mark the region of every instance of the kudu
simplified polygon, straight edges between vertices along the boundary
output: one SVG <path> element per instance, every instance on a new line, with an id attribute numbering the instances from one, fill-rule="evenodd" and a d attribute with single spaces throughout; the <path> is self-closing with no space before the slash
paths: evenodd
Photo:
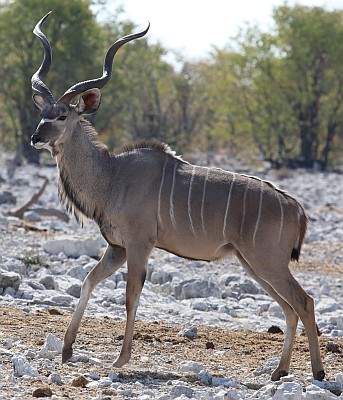
<path id="1" fill-rule="evenodd" d="M 32 78 L 33 99 L 41 111 L 42 119 L 32 137 L 32 145 L 38 149 L 47 148 L 56 159 L 59 173 L 58 189 L 61 201 L 79 220 L 83 215 L 95 221 L 108 244 L 105 253 L 83 283 L 79 302 L 64 337 L 62 362 L 66 362 L 72 355 L 72 347 L 91 292 L 97 284 L 112 274 L 127 261 L 128 270 L 126 293 L 126 327 L 121 352 L 113 366 L 120 367 L 129 361 L 131 354 L 135 316 L 146 275 L 146 266 L 150 252 L 155 246 L 188 259 L 211 261 L 235 254 L 244 268 L 280 306 L 285 314 L 286 324 L 285 340 L 279 365 L 272 375 L 274 381 L 288 373 L 292 349 L 299 316 L 308 336 L 313 376 L 320 381 L 325 377 L 318 342 L 313 300 L 301 287 L 292 275 L 288 266 L 291 259 L 298 260 L 307 225 L 307 219 L 304 209 L 295 199 L 266 181 L 216 168 L 209 168 L 192 165 L 176 156 L 167 145 L 157 142 L 147 142 L 127 147 L 117 154 L 109 152 L 106 146 L 96 140 L 96 131 L 82 116 L 95 112 L 100 104 L 100 89 L 110 80 L 114 55 L 122 45 L 147 33 L 149 26 L 144 31 L 118 39 L 109 49 L 104 60 L 103 74 L 100 78 L 78 83 L 71 87 L 56 101 L 48 88 L 42 81 L 51 66 L 51 47 L 41 28 L 48 14 L 39 21 L 34 30 L 44 46 L 44 57 L 41 65 Z"/>

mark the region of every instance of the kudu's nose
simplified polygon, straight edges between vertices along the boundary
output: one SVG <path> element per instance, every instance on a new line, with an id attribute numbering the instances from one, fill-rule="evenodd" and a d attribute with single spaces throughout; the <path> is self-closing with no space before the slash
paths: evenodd
<path id="1" fill-rule="evenodd" d="M 39 135 L 36 131 L 31 137 L 31 145 L 33 146 L 37 143 L 41 141 L 41 138 L 40 133 Z"/>

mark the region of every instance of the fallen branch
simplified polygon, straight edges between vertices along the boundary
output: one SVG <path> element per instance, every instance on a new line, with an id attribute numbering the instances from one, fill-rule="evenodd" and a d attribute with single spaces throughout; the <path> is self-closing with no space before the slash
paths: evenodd
<path id="1" fill-rule="evenodd" d="M 43 193 L 49 181 L 47 177 L 38 192 L 33 195 L 29 201 L 22 206 L 16 210 L 7 212 L 7 215 L 13 216 L 23 220 L 24 213 L 27 211 L 32 211 L 42 216 L 48 216 L 48 217 L 52 216 L 57 218 L 65 222 L 69 222 L 69 216 L 62 211 L 55 209 L 51 208 L 47 209 L 43 208 L 39 208 L 31 209 L 31 206 L 36 203 Z"/>
<path id="2" fill-rule="evenodd" d="M 69 220 L 69 216 L 65 213 L 64 212 L 57 209 L 51 208 L 34 208 L 36 209 L 32 209 L 32 211 L 42 216 L 48 217 L 53 216 L 51 217 L 55 217 L 65 222 L 68 222 Z"/>
<path id="3" fill-rule="evenodd" d="M 40 197 L 43 193 L 49 181 L 46 177 L 45 180 L 42 186 L 37 193 L 32 196 L 30 200 L 18 209 L 13 211 L 8 211 L 8 215 L 16 217 L 22 219 L 25 212 L 29 210 L 30 206 L 37 202 Z"/>

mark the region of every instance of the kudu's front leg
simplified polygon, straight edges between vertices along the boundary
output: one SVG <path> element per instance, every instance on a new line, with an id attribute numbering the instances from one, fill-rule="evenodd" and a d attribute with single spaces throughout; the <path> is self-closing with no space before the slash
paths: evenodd
<path id="1" fill-rule="evenodd" d="M 126 252 L 124 248 L 112 246 L 108 246 L 104 254 L 97 265 L 89 272 L 84 281 L 82 286 L 80 298 L 70 323 L 65 333 L 64 342 L 62 353 L 62 364 L 72 357 L 72 345 L 75 340 L 80 324 L 83 315 L 90 296 L 93 290 L 97 285 L 99 283 L 112 274 L 123 265 L 126 260 Z"/>
<path id="2" fill-rule="evenodd" d="M 146 266 L 152 247 L 141 244 L 134 244 L 127 247 L 127 256 L 128 272 L 126 292 L 126 308 L 127 316 L 125 332 L 121 351 L 119 356 L 113 365 L 118 368 L 122 367 L 126 363 L 131 359 L 132 344 L 136 312 L 139 304 L 140 295 L 146 278 Z"/>

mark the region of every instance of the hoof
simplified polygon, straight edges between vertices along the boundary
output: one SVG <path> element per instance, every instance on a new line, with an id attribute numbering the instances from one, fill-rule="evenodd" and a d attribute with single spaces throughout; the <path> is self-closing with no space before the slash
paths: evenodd
<path id="1" fill-rule="evenodd" d="M 325 374 L 324 370 L 322 370 L 318 372 L 316 377 L 315 378 L 316 380 L 321 381 L 324 379 L 325 375 Z"/>
<path id="2" fill-rule="evenodd" d="M 288 374 L 289 373 L 284 370 L 278 370 L 274 371 L 271 377 L 272 382 L 273 381 L 277 381 L 281 379 L 281 377 L 287 376 Z"/>
<path id="3" fill-rule="evenodd" d="M 116 360 L 113 364 L 113 367 L 116 368 L 120 368 L 126 363 L 120 360 Z"/>
<path id="4" fill-rule="evenodd" d="M 118 359 L 114 361 L 113 366 L 113 367 L 118 368 L 120 368 L 124 365 L 129 361 L 129 359 L 118 357 Z"/>
<path id="5" fill-rule="evenodd" d="M 66 363 L 72 356 L 73 352 L 73 349 L 71 348 L 66 348 L 68 349 L 63 349 L 62 352 L 62 363 Z"/>

